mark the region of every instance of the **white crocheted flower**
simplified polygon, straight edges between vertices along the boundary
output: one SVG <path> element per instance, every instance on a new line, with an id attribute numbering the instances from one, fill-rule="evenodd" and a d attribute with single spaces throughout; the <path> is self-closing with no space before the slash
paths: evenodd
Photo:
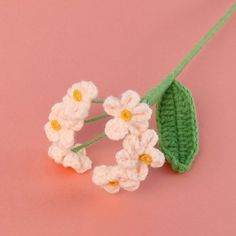
<path id="1" fill-rule="evenodd" d="M 98 92 L 96 87 L 92 82 L 88 81 L 82 81 L 72 85 L 72 87 L 68 89 L 67 94 L 62 100 L 66 103 L 70 103 L 70 105 L 66 111 L 66 115 L 72 119 L 83 119 L 88 116 L 88 112 L 91 104 L 91 101 L 97 96 Z"/>
<path id="2" fill-rule="evenodd" d="M 87 155 L 85 149 L 83 149 L 76 153 L 72 151 L 69 151 L 65 157 L 62 164 L 63 164 L 64 167 L 68 167 L 73 168 L 76 172 L 81 173 L 83 173 L 92 168 L 92 162 Z M 77 145 L 79 145 L 78 143 Z"/>
<path id="3" fill-rule="evenodd" d="M 93 176 L 92 179 L 95 184 L 104 188 L 107 192 L 111 193 L 115 193 L 119 192 L 120 188 L 122 188 L 128 191 L 134 191 L 139 188 L 140 183 L 137 177 L 137 174 L 135 168 L 132 172 L 131 168 L 129 171 L 118 166 L 109 166 L 101 165 L 103 166 L 96 167 L 93 172 Z"/>
<path id="4" fill-rule="evenodd" d="M 121 99 L 116 98 L 111 96 L 107 98 L 104 102 L 103 106 L 106 113 L 114 117 L 114 118 L 110 120 L 106 123 L 105 132 L 108 137 L 113 140 L 118 140 L 122 139 L 129 133 L 138 135 L 147 129 L 149 125 L 149 120 L 151 117 L 152 111 L 150 107 L 145 103 L 140 103 L 141 99 L 139 95 L 135 92 L 130 89 L 122 94 Z"/>
<path id="5" fill-rule="evenodd" d="M 148 129 L 148 130 L 143 133 L 143 134 L 139 136 L 133 135 L 129 135 L 124 139 L 123 144 L 123 149 L 116 154 L 116 159 L 118 164 L 123 167 L 126 168 L 133 168 L 137 165 L 141 166 L 144 168 L 143 166 L 160 167 L 165 163 L 165 158 L 163 153 L 155 147 L 156 144 L 158 140 L 158 136 L 156 132 L 154 130 Z"/>
<path id="6" fill-rule="evenodd" d="M 56 163 L 61 164 L 65 167 L 69 167 L 73 169 L 77 172 L 79 173 L 83 173 L 92 168 L 92 162 L 87 155 L 85 149 L 80 150 L 78 153 L 76 153 L 68 149 L 64 149 L 54 143 L 54 144 L 51 145 L 49 149 L 48 154 Z"/>
<path id="7" fill-rule="evenodd" d="M 65 104 L 61 103 L 56 103 L 53 107 L 49 116 L 49 120 L 46 124 L 44 128 L 47 136 L 50 141 L 52 142 L 56 142 L 60 145 L 65 148 L 70 148 L 74 143 L 74 133 L 73 129 L 78 130 L 82 128 L 83 124 L 83 122 L 79 121 L 69 122 L 71 121 L 66 120 L 62 117 L 64 117 Z"/>

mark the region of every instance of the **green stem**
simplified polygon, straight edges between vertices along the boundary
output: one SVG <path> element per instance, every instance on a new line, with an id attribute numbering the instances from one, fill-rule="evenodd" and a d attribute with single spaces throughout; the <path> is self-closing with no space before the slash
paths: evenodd
<path id="1" fill-rule="evenodd" d="M 88 123 L 100 120 L 101 119 L 103 119 L 109 117 L 109 115 L 104 113 L 105 114 L 101 114 L 99 115 L 86 120 L 85 119 L 85 123 Z"/>
<path id="2" fill-rule="evenodd" d="M 175 67 L 173 71 L 169 73 L 163 81 L 155 87 L 147 92 L 145 96 L 143 97 L 142 102 L 144 102 L 150 105 L 151 106 L 160 102 L 162 96 L 166 90 L 176 78 L 183 70 L 192 59 L 201 49 L 214 35 L 236 11 L 236 4 L 234 4 L 225 14 L 215 25 L 195 46 L 185 58 Z M 93 139 L 84 143 L 83 144 L 72 149 L 73 152 L 78 152 L 82 149 L 91 145 L 97 142 L 105 137 L 105 133 L 104 132 L 99 135 Z M 85 123 L 93 122 L 94 121 L 107 117 L 106 113 L 100 115 L 90 119 L 86 120 Z M 102 103 L 105 101 L 102 99 L 96 98 L 98 99 L 93 99 L 93 103 Z"/>
<path id="3" fill-rule="evenodd" d="M 94 138 L 76 147 L 72 149 L 72 151 L 77 153 L 78 152 L 82 149 L 87 147 L 99 141 L 105 137 L 106 136 L 104 132 L 103 132 Z"/>
<path id="4" fill-rule="evenodd" d="M 175 67 L 173 71 L 169 73 L 165 79 L 158 85 L 152 89 L 148 91 L 144 98 L 143 97 L 143 102 L 145 102 L 151 106 L 157 103 L 159 103 L 164 92 L 166 91 L 173 81 L 183 70 L 192 59 L 201 49 L 214 35 L 236 11 L 236 4 L 234 4 L 225 14 L 214 26 L 195 46 L 183 60 Z"/>
<path id="5" fill-rule="evenodd" d="M 94 103 L 104 103 L 104 99 L 96 98 L 91 101 Z"/>

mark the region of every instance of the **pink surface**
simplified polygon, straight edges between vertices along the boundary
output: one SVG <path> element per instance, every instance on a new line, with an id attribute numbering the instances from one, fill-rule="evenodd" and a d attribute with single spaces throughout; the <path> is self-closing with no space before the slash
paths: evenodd
<path id="1" fill-rule="evenodd" d="M 0 236 L 25 235 L 58 235 L 173 235 L 190 236 L 201 235 L 236 235 L 236 160 L 235 156 L 236 104 L 236 29 L 236 15 L 225 25 L 192 62 L 179 78 L 192 92 L 195 98 L 198 112 L 200 131 L 200 150 L 191 172 L 181 175 L 174 174 L 168 165 L 158 170 L 152 170 L 148 178 L 135 193 L 124 192 L 114 196 L 106 193 L 91 182 L 91 172 L 80 176 L 71 170 L 65 169 L 53 163 L 47 156 L 47 149 L 49 145 L 42 128 L 47 119 L 51 105 L 60 100 L 69 86 L 82 79 L 94 81 L 100 89 L 100 97 L 105 97 L 111 94 L 118 95 L 126 89 L 131 88 L 143 94 L 146 90 L 158 83 L 186 54 L 235 1 L 231 0 L 177 0 L 146 0 L 123 0 L 111 1 L 101 0 L 67 1 L 59 0 L 31 1 L 1 0 L 0 5 L 0 67 L 1 147 L 0 166 Z M 114 155 L 120 144 L 105 140 L 88 150 L 95 165 L 114 162 Z M 98 124 L 88 127 L 88 131 L 81 134 L 81 139 L 86 140 L 103 130 L 103 121 Z M 94 115 L 102 109 L 95 108 Z"/>

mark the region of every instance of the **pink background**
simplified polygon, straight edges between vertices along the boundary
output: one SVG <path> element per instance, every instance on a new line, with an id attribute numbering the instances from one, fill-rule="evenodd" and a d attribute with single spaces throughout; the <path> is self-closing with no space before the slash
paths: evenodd
<path id="1" fill-rule="evenodd" d="M 0 0 L 0 93 L 1 121 L 0 160 L 0 236 L 23 235 L 105 235 L 189 235 L 236 235 L 236 160 L 235 156 L 236 104 L 236 15 L 226 24 L 191 63 L 179 78 L 192 92 L 195 98 L 198 112 L 200 131 L 200 150 L 191 172 L 181 175 L 174 174 L 168 165 L 160 169 L 152 171 L 139 190 L 133 193 L 123 192 L 114 196 L 106 193 L 91 182 L 91 172 L 81 175 L 53 163 L 47 156 L 48 143 L 43 130 L 51 105 L 61 99 L 70 85 L 82 79 L 94 81 L 99 88 L 101 98 L 111 94 L 118 95 L 126 89 L 131 88 L 143 94 L 162 79 L 178 63 L 234 2 L 233 0 L 115 0 L 54 0 L 34 1 Z M 88 150 L 95 165 L 114 163 L 115 152 L 120 148 L 120 144 L 104 140 Z M 105 122 L 100 122 L 82 131 L 80 141 L 91 138 L 102 131 Z M 96 104 L 93 114 L 98 114 L 102 109 Z"/>

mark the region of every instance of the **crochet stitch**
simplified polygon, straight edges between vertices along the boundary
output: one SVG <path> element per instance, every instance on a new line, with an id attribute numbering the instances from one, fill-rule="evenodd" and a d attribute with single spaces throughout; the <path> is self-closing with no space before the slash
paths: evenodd
<path id="1" fill-rule="evenodd" d="M 194 102 L 191 94 L 189 90 L 187 89 L 177 81 L 174 81 L 170 87 L 166 91 L 161 100 L 160 104 L 157 105 L 157 121 L 160 139 L 160 147 L 162 151 L 166 154 L 166 159 L 171 164 L 173 169 L 178 172 L 182 173 L 190 169 L 193 160 L 198 150 L 198 132 L 196 115 Z"/>

